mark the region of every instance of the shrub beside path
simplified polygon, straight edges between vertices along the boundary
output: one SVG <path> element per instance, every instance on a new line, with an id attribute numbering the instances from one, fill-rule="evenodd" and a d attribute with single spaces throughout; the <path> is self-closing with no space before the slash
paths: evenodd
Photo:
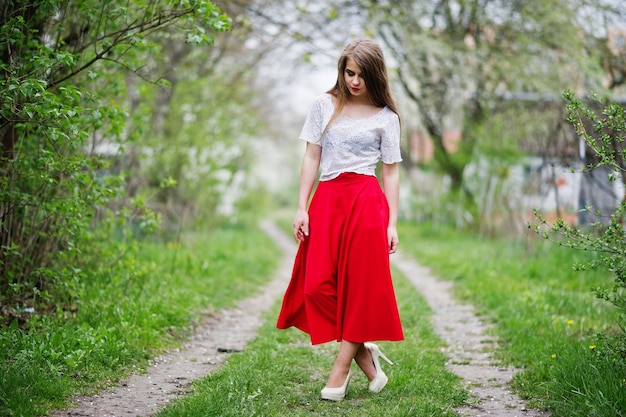
<path id="1" fill-rule="evenodd" d="M 216 315 L 207 318 L 190 339 L 179 349 L 172 350 L 153 360 L 145 373 L 133 374 L 116 387 L 104 391 L 98 395 L 76 397 L 74 408 L 56 411 L 52 417 L 117 416 L 149 416 L 154 414 L 174 398 L 185 394 L 193 380 L 201 378 L 216 370 L 231 352 L 243 350 L 247 342 L 254 338 L 257 330 L 263 322 L 262 316 L 282 295 L 289 280 L 296 247 L 291 238 L 269 220 L 261 222 L 261 227 L 278 245 L 283 254 L 273 280 L 255 297 L 243 300 L 236 308 L 222 310 Z M 446 352 L 450 359 L 448 365 L 450 370 L 463 378 L 473 396 L 472 405 L 456 410 L 463 416 L 482 417 L 487 416 L 510 417 L 544 417 L 549 414 L 526 408 L 522 399 L 510 392 L 508 385 L 515 370 L 496 366 L 489 352 L 495 348 L 496 342 L 494 338 L 487 335 L 488 328 L 476 315 L 471 306 L 458 304 L 452 296 L 450 283 L 437 279 L 413 260 L 398 253 L 391 256 L 392 262 L 413 284 L 426 299 L 434 312 L 433 324 L 438 334 L 448 345 Z"/>

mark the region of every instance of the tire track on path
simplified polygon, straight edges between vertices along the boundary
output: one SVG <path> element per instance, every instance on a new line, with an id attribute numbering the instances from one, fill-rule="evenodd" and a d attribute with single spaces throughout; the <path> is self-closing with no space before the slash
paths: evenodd
<path id="1" fill-rule="evenodd" d="M 503 417 L 548 417 L 548 413 L 526 407 L 525 401 L 510 391 L 510 382 L 517 369 L 499 366 L 491 354 L 497 347 L 497 338 L 488 334 L 488 326 L 479 319 L 471 305 L 461 304 L 455 300 L 452 294 L 452 283 L 438 279 L 431 274 L 430 270 L 418 264 L 415 260 L 404 256 L 401 252 L 391 256 L 392 263 L 404 274 L 427 301 L 433 312 L 433 325 L 437 333 L 448 345 L 445 351 L 449 358 L 447 365 L 450 370 L 462 378 L 471 395 L 470 405 L 455 410 L 463 416 L 480 417 L 492 416 Z"/>
<path id="2" fill-rule="evenodd" d="M 255 337 L 258 329 L 263 323 L 263 315 L 283 293 L 289 280 L 296 249 L 295 244 L 271 221 L 263 221 L 259 227 L 275 241 L 283 255 L 272 281 L 262 288 L 258 296 L 241 301 L 236 308 L 220 310 L 215 316 L 206 318 L 203 324 L 181 348 L 170 351 L 152 360 L 145 373 L 131 375 L 117 386 L 106 390 L 95 396 L 82 396 L 74 398 L 75 408 L 54 411 L 52 417 L 84 417 L 88 416 L 103 417 L 152 416 L 175 398 L 185 394 L 190 387 L 192 381 L 206 376 L 217 369 L 225 360 L 231 352 L 243 350 L 246 344 Z"/>

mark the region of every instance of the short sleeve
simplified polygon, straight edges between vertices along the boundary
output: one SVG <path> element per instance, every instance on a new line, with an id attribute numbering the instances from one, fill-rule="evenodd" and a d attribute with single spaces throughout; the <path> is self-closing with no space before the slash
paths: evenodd
<path id="1" fill-rule="evenodd" d="M 383 163 L 390 164 L 402 161 L 400 146 L 400 123 L 398 115 L 394 112 L 391 111 L 388 123 L 386 125 L 383 129 L 381 137 L 381 159 Z"/>
<path id="2" fill-rule="evenodd" d="M 306 118 L 299 138 L 305 141 L 317 144 L 320 144 L 320 141 L 323 130 L 323 116 L 321 103 L 318 97 L 313 104 Z"/>

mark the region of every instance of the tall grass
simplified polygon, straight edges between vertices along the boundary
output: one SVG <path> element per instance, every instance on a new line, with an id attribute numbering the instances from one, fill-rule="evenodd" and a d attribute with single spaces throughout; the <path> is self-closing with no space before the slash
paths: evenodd
<path id="1" fill-rule="evenodd" d="M 573 265 L 595 254 L 559 247 L 529 234 L 524 241 L 482 240 L 474 235 L 410 223 L 401 225 L 403 249 L 434 270 L 437 275 L 454 280 L 456 295 L 478 306 L 479 311 L 494 322 L 495 328 L 503 343 L 502 349 L 497 352 L 503 361 L 525 369 L 514 380 L 514 387 L 522 396 L 532 399 L 535 405 L 553 410 L 553 417 L 626 416 L 626 365 L 623 358 L 610 357 L 602 334 L 620 331 L 617 325 L 618 315 L 613 307 L 591 294 L 594 286 L 610 284 L 613 279 L 608 271 L 574 271 Z"/>
<path id="2" fill-rule="evenodd" d="M 64 405 L 71 394 L 101 387 L 117 380 L 134 368 L 144 367 L 150 357 L 179 343 L 202 314 L 208 314 L 222 307 L 235 305 L 237 301 L 255 293 L 260 285 L 268 280 L 277 263 L 278 251 L 270 240 L 252 224 L 237 223 L 222 226 L 212 232 L 200 230 L 185 234 L 176 242 L 145 242 L 137 259 L 131 259 L 123 272 L 116 270 L 94 272 L 84 281 L 77 311 L 36 312 L 25 326 L 18 326 L 15 320 L 11 326 L 0 329 L 0 416 L 36 416 L 45 414 L 50 408 Z"/>
<path id="3" fill-rule="evenodd" d="M 390 379 L 388 386 L 381 393 L 373 394 L 368 391 L 368 381 L 356 365 L 352 364 L 354 375 L 344 401 L 338 403 L 321 400 L 320 391 L 324 386 L 337 352 L 338 344 L 332 343 L 312 347 L 307 335 L 295 329 L 284 331 L 274 328 L 279 304 L 266 316 L 267 320 L 256 339 L 250 343 L 244 352 L 232 355 L 220 370 L 195 383 L 192 394 L 179 399 L 159 413 L 157 417 L 171 417 L 178 416 L 193 417 L 278 416 L 282 417 L 301 416 L 413 416 L 448 417 L 457 416 L 452 409 L 466 400 L 467 394 L 459 382 L 459 378 L 445 369 L 446 356 L 441 352 L 442 342 L 434 333 L 430 323 L 431 312 L 423 299 L 400 273 L 395 272 L 396 289 L 406 340 L 396 343 L 379 343 L 380 348 L 395 363 L 394 367 L 383 365 Z"/>

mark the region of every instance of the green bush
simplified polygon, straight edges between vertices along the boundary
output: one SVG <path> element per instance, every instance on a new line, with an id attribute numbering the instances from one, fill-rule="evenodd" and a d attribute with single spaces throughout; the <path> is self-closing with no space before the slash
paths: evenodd
<path id="1" fill-rule="evenodd" d="M 131 231 L 149 232 L 157 225 L 157 218 L 145 208 L 141 200 L 126 195 L 126 177 L 104 157 L 94 152 L 95 143 L 105 138 L 108 144 L 123 146 L 128 137 L 133 137 L 126 125 L 128 114 L 114 100 L 123 101 L 126 94 L 121 87 L 127 70 L 143 64 L 151 51 L 147 36 L 174 24 L 190 43 L 211 44 L 211 33 L 228 28 L 228 19 L 209 1 L 157 1 L 146 9 L 141 3 L 82 1 L 35 0 L 27 2 L 6 2 L 0 10 L 0 292 L 1 315 L 7 323 L 23 309 L 63 302 L 76 296 L 80 282 L 88 276 L 85 271 L 111 268 L 113 263 L 123 268 L 123 259 L 132 252 Z M 133 128 L 141 132 L 141 125 Z"/>
<path id="2" fill-rule="evenodd" d="M 598 254 L 589 261 L 576 263 L 575 270 L 583 271 L 589 269 L 604 269 L 614 275 L 613 286 L 595 286 L 594 293 L 600 298 L 613 304 L 619 313 L 619 318 L 615 326 L 620 330 L 605 336 L 607 348 L 613 352 L 614 357 L 626 363 L 626 287 L 626 233 L 624 226 L 626 211 L 626 198 L 609 215 L 608 226 L 604 222 L 598 221 L 585 228 L 568 225 L 561 219 L 550 225 L 538 214 L 539 224 L 534 226 L 535 230 L 546 238 L 566 247 Z M 611 184 L 619 179 L 626 185 L 626 146 L 625 142 L 626 122 L 626 109 L 618 104 L 603 102 L 599 100 L 590 104 L 584 102 L 568 91 L 564 95 L 567 100 L 568 121 L 574 126 L 578 135 L 583 138 L 592 155 L 584 169 L 589 170 L 603 166 L 611 168 L 607 178 Z M 583 211 L 588 211 L 597 216 L 607 216 L 591 207 L 585 207 Z"/>

